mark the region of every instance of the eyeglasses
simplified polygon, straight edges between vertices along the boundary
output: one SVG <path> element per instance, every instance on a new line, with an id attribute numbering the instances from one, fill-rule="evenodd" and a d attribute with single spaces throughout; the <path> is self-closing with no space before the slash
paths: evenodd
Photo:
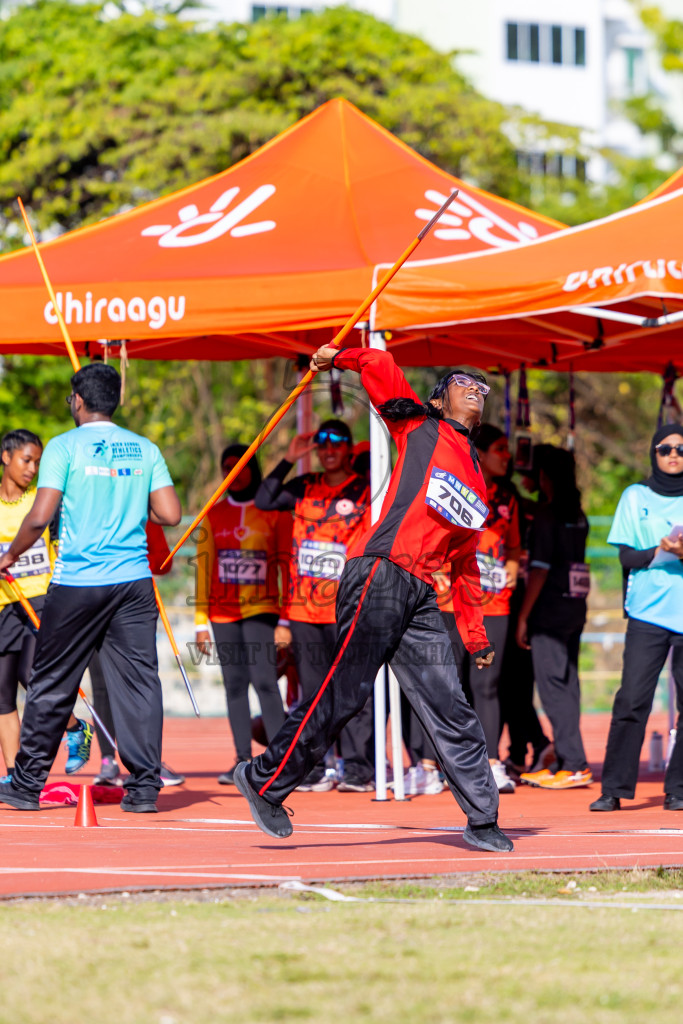
<path id="1" fill-rule="evenodd" d="M 491 390 L 490 386 L 486 384 L 468 376 L 459 374 L 455 374 L 448 379 L 447 384 L 454 383 L 461 387 L 467 387 L 474 386 L 484 398 L 487 396 Z"/>
<path id="2" fill-rule="evenodd" d="M 683 444 L 673 445 L 665 443 L 656 446 L 655 449 L 658 453 L 665 457 L 670 455 L 674 450 L 679 457 L 683 458 Z"/>
<path id="3" fill-rule="evenodd" d="M 67 395 L 65 400 L 67 405 L 71 406 L 72 400 L 76 397 L 74 393 L 69 394 L 71 395 Z"/>
<path id="4" fill-rule="evenodd" d="M 316 433 L 313 439 L 315 445 L 322 446 L 328 442 L 334 446 L 349 442 L 348 436 L 337 433 L 333 431 L 325 430 Z"/>

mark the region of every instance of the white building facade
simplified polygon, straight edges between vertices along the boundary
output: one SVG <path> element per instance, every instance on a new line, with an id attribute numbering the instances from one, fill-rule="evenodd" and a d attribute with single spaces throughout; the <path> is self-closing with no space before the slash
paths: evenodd
<path id="1" fill-rule="evenodd" d="M 456 63 L 483 95 L 509 105 L 517 105 L 548 120 L 582 128 L 582 140 L 594 150 L 608 148 L 629 156 L 658 156 L 655 137 L 644 138 L 619 107 L 626 98 L 652 92 L 658 96 L 677 125 L 683 128 L 683 94 L 674 77 L 662 73 L 653 41 L 644 28 L 631 0 L 575 0 L 570 4 L 557 0 L 412 0 L 347 0 L 346 6 L 370 13 L 400 29 L 420 36 L 440 51 L 460 51 Z M 339 5 L 335 0 L 304 0 L 300 3 L 284 3 L 273 0 L 206 0 L 214 16 L 226 21 L 253 21 L 276 12 L 295 18 L 306 12 Z M 670 17 L 683 19 L 683 0 L 659 0 L 658 6 Z M 608 165 L 598 156 L 589 166 L 589 178 L 602 181 L 608 173 Z M 530 153 L 531 166 L 538 171 L 545 169 L 545 155 Z M 550 172 L 557 172 L 557 154 Z M 570 174 L 572 167 L 560 168 Z"/>

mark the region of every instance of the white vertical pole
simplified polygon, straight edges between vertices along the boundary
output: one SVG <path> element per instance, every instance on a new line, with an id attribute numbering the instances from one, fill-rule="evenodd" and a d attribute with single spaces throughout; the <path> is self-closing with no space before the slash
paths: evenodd
<path id="1" fill-rule="evenodd" d="M 391 452 L 388 432 L 376 410 L 371 406 L 370 413 L 371 485 L 371 498 L 372 502 L 371 517 L 373 525 L 378 519 L 386 492 L 391 471 Z M 374 700 L 375 740 L 376 800 L 386 800 L 386 721 L 385 668 L 383 665 L 375 680 Z M 392 746 L 394 750 L 394 788 L 397 784 L 397 776 L 401 776 L 399 783 L 403 787 L 402 745 L 400 749 L 400 758 L 397 763 L 393 742 L 394 732 L 397 728 L 400 743 L 401 729 L 400 700 L 392 699 L 392 684 L 398 690 L 398 684 L 390 671 L 389 680 L 391 724 L 392 730 Z M 386 346 L 383 335 L 378 332 L 369 332 L 369 347 L 384 350 Z"/>
<path id="2" fill-rule="evenodd" d="M 375 752 L 375 780 L 376 786 L 374 800 L 379 801 L 387 801 L 386 751 L 386 702 L 385 698 L 386 688 L 385 682 L 386 674 L 386 666 L 382 665 L 377 675 L 374 688 Z"/>
<path id="3" fill-rule="evenodd" d="M 388 669 L 389 681 L 389 699 L 391 730 L 392 752 L 392 761 L 394 784 L 394 794 L 395 800 L 405 800 L 404 776 L 403 771 L 403 754 L 402 723 L 400 699 L 400 689 L 396 676 L 389 665 Z"/>

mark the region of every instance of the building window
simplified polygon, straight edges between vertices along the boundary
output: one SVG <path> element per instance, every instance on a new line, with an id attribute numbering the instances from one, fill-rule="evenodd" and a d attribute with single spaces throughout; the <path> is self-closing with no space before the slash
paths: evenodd
<path id="1" fill-rule="evenodd" d="M 306 13 L 311 13 L 311 9 L 307 8 L 292 7 L 284 5 L 260 4 L 252 4 L 251 11 L 251 18 L 252 22 L 256 22 L 264 18 L 276 15 L 283 15 L 289 18 L 294 18 Z"/>
<path id="2" fill-rule="evenodd" d="M 623 49 L 626 62 L 626 79 L 627 91 L 629 95 L 635 95 L 646 91 L 647 85 L 645 74 L 644 52 L 641 48 L 627 47 Z"/>
<path id="3" fill-rule="evenodd" d="M 518 26 L 514 23 L 508 23 L 506 27 L 507 33 L 507 60 L 515 60 L 515 61 L 519 59 L 518 45 Z"/>
<path id="4" fill-rule="evenodd" d="M 576 28 L 574 31 L 574 64 L 578 66 L 586 66 L 586 30 L 582 28 Z"/>
<path id="5" fill-rule="evenodd" d="M 562 26 L 551 26 L 552 48 L 552 63 L 557 64 L 562 64 Z"/>
<path id="6" fill-rule="evenodd" d="M 518 167 L 529 174 L 537 177 L 552 178 L 569 181 L 571 180 L 586 181 L 586 161 L 571 155 L 557 153 L 518 151 L 516 155 Z"/>
<path id="7" fill-rule="evenodd" d="M 529 55 L 528 59 L 532 62 L 539 62 L 540 58 L 540 50 L 539 46 L 540 38 L 539 25 L 532 24 L 528 26 L 529 34 Z"/>
<path id="8" fill-rule="evenodd" d="M 508 60 L 537 63 L 548 63 L 560 65 L 586 66 L 586 29 L 558 25 L 527 23 L 513 23 L 507 22 L 505 27 L 506 35 L 506 55 Z"/>

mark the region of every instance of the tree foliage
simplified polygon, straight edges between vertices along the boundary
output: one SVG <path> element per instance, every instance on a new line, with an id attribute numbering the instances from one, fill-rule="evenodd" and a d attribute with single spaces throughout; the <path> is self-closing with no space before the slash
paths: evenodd
<path id="1" fill-rule="evenodd" d="M 291 20 L 274 18 L 247 25 L 218 25 L 207 30 L 159 10 L 108 17 L 108 7 L 55 0 L 40 0 L 17 9 L 0 27 L 0 199 L 7 221 L 17 218 L 11 204 L 18 192 L 30 203 L 40 228 L 69 229 L 183 186 L 225 169 L 330 98 L 344 96 L 443 168 L 508 196 L 519 190 L 514 149 L 502 129 L 506 108 L 479 95 L 454 68 L 451 58 L 363 13 L 337 8 Z"/>
<path id="2" fill-rule="evenodd" d="M 175 16 L 162 2 L 140 14 L 95 3 L 38 0 L 18 8 L 0 22 L 0 233 L 7 246 L 23 244 L 14 199 L 21 193 L 41 231 L 69 230 L 225 170 L 329 98 L 344 96 L 438 166 L 494 192 L 574 224 L 629 206 L 663 179 L 651 164 L 612 156 L 616 183 L 606 188 L 574 180 L 532 179 L 518 169 L 514 144 L 542 147 L 552 138 L 567 152 L 582 156 L 578 130 L 545 123 L 534 115 L 487 100 L 457 71 L 457 57 L 438 53 L 419 40 L 359 12 L 338 7 L 292 20 L 270 18 L 251 25 L 220 25 L 207 29 Z M 136 363 L 127 369 L 126 402 L 117 419 L 161 444 L 188 508 L 194 508 L 217 481 L 219 455 L 225 441 L 251 441 L 293 377 L 291 365 L 277 359 L 252 364 Z M 620 487 L 647 469 L 646 442 L 656 417 L 658 386 L 649 378 L 593 376 L 577 378 L 578 460 L 592 509 L 613 507 Z M 71 372 L 66 358 L 4 357 L 0 371 L 0 428 L 27 426 L 46 439 L 70 426 L 65 400 Z M 566 435 L 566 375 L 533 374 L 532 409 L 538 439 L 563 441 Z M 361 405 L 350 391 L 359 438 L 365 429 Z M 282 451 L 284 431 L 268 447 L 266 466 Z M 641 104 L 642 130 L 652 130 L 653 112 Z M 488 415 L 500 419 L 502 411 L 499 388 Z M 321 416 L 330 415 L 325 389 L 317 395 Z M 177 12 L 192 5 L 178 0 Z"/>

